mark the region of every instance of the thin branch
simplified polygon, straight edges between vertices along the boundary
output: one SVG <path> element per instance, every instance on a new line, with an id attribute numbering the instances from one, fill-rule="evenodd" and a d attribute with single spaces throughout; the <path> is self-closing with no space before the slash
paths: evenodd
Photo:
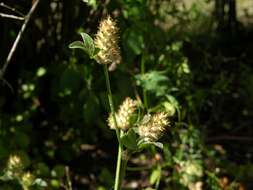
<path id="1" fill-rule="evenodd" d="M 5 63 L 0 71 L 0 79 L 3 78 L 7 68 L 14 54 L 14 53 L 16 50 L 22 36 L 32 15 L 36 9 L 37 5 L 38 5 L 40 0 L 37 0 L 32 6 L 30 10 L 26 16 L 23 24 L 17 36 L 9 53 Z"/>
<path id="2" fill-rule="evenodd" d="M 12 93 L 14 93 L 13 87 L 11 85 L 8 81 L 3 78 L 0 78 L 0 80 L 4 81 L 3 82 L 3 86 L 4 84 L 8 85 L 6 86 L 9 87 Z M 1 75 L 1 71 L 0 69 L 0 73 Z"/>
<path id="3" fill-rule="evenodd" d="M 67 190 L 72 190 L 72 184 L 70 176 L 69 167 L 67 166 L 66 165 L 65 170 L 67 182 L 67 187 L 66 185 L 67 189 L 66 187 Z"/>
<path id="4" fill-rule="evenodd" d="M 7 9 L 12 11 L 21 16 L 24 17 L 25 15 L 16 9 L 7 5 L 2 2 L 1 1 L 0 6 L 1 6 Z"/>
<path id="5" fill-rule="evenodd" d="M 2 13 L 0 13 L 0 17 L 13 19 L 18 20 L 23 20 L 26 18 L 22 17 L 21 17 L 13 15 Z"/>

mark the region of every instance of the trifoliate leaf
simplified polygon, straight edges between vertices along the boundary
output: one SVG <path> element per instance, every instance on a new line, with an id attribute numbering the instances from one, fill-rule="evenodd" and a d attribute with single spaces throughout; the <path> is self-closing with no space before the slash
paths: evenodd
<path id="1" fill-rule="evenodd" d="M 121 141 L 123 145 L 127 148 L 131 150 L 136 150 L 138 149 L 137 142 L 137 136 L 134 130 L 135 129 L 130 128 L 132 129 L 129 129 L 129 131 L 121 137 Z"/>
<path id="2" fill-rule="evenodd" d="M 84 33 L 80 33 L 80 34 L 82 38 L 83 42 L 79 41 L 72 42 L 69 46 L 69 48 L 74 49 L 81 49 L 85 51 L 90 57 L 90 58 L 94 58 L 94 57 L 99 51 L 99 49 L 95 47 L 94 41 L 93 40 L 88 34 Z"/>
<path id="3" fill-rule="evenodd" d="M 83 43 L 80 41 L 76 41 L 72 42 L 70 45 L 69 43 L 69 48 L 74 49 L 81 49 L 85 51 L 85 47 Z"/>
<path id="4" fill-rule="evenodd" d="M 93 40 L 88 34 L 84 33 L 80 33 L 81 37 L 82 35 L 83 43 L 84 47 L 86 52 L 87 52 L 90 57 L 92 57 L 94 55 L 95 51 L 95 46 Z"/>
<path id="5" fill-rule="evenodd" d="M 159 142 L 146 141 L 145 139 L 140 139 L 138 143 L 138 148 L 141 149 L 142 149 L 150 145 L 153 145 L 161 149 L 163 149 L 163 143 Z"/>
<path id="6" fill-rule="evenodd" d="M 169 80 L 165 73 L 160 71 L 152 71 L 144 74 L 140 74 L 135 76 L 136 82 L 137 85 L 140 86 L 147 91 L 153 93 L 157 95 L 155 96 L 161 96 L 166 95 L 170 86 Z"/>

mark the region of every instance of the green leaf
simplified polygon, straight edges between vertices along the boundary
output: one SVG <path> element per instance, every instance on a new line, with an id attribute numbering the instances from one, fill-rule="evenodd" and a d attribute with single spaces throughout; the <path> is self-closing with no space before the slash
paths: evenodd
<path id="1" fill-rule="evenodd" d="M 171 102 L 175 107 L 179 107 L 179 104 L 175 97 L 170 95 L 166 95 L 166 97 L 170 103 Z"/>
<path id="2" fill-rule="evenodd" d="M 158 179 L 159 180 L 161 176 L 161 168 L 159 167 L 157 168 L 156 169 L 152 171 L 152 173 L 150 177 L 150 184 L 152 185 L 156 183 Z"/>
<path id="3" fill-rule="evenodd" d="M 95 50 L 95 46 L 93 40 L 88 34 L 84 33 L 80 33 L 80 34 L 82 37 L 83 41 L 83 45 L 85 50 L 91 58 L 94 56 Z"/>
<path id="4" fill-rule="evenodd" d="M 114 183 L 114 178 L 112 174 L 107 168 L 103 168 L 100 174 L 99 173 L 99 177 L 98 177 L 100 181 L 104 184 L 107 184 L 105 185 L 109 187 L 112 186 Z"/>
<path id="5" fill-rule="evenodd" d="M 47 187 L 47 185 L 46 181 L 43 180 L 39 178 L 35 179 L 32 185 L 36 185 L 42 187 Z"/>
<path id="6" fill-rule="evenodd" d="M 147 91 L 153 93 L 157 95 L 155 96 L 162 96 L 166 94 L 167 94 L 170 84 L 169 80 L 164 71 L 151 71 L 151 72 L 147 72 L 149 73 L 135 75 L 136 83 L 139 87 L 140 86 Z"/>
<path id="7" fill-rule="evenodd" d="M 124 34 L 124 39 L 126 43 L 127 48 L 131 50 L 132 50 L 132 52 L 136 55 L 142 54 L 141 53 L 144 47 L 144 40 L 142 32 L 133 28 L 132 29 L 128 29 Z"/>
<path id="8" fill-rule="evenodd" d="M 88 34 L 84 33 L 80 33 L 80 34 L 82 38 L 83 42 L 79 41 L 72 42 L 69 46 L 69 48 L 74 49 L 81 49 L 85 51 L 89 56 L 92 60 L 99 51 L 99 49 L 95 47 L 94 41 L 93 40 Z"/>
<path id="9" fill-rule="evenodd" d="M 50 185 L 55 189 L 60 189 L 61 184 L 60 180 L 53 179 L 50 181 Z"/>
<path id="10" fill-rule="evenodd" d="M 137 136 L 133 128 L 132 128 L 130 129 L 129 130 L 129 131 L 121 137 L 121 141 L 123 145 L 127 148 L 131 150 L 136 150 L 138 149 L 137 142 Z"/>
<path id="11" fill-rule="evenodd" d="M 176 110 L 176 109 L 173 104 L 169 103 L 171 102 L 165 101 L 167 102 L 163 102 L 163 105 L 165 109 L 166 113 L 168 113 L 169 116 L 173 116 L 175 114 Z"/>
<path id="12" fill-rule="evenodd" d="M 14 179 L 13 175 L 11 171 L 6 171 L 3 176 L 0 176 L 0 180 L 3 181 L 9 181 Z"/>
<path id="13" fill-rule="evenodd" d="M 46 164 L 42 162 L 41 162 L 37 164 L 36 170 L 36 174 L 40 176 L 46 176 L 50 174 L 50 170 Z"/>
<path id="14" fill-rule="evenodd" d="M 159 142 L 149 142 L 145 141 L 142 139 L 140 139 L 138 143 L 139 150 L 140 149 L 142 149 L 148 146 L 149 145 L 153 145 L 161 149 L 163 149 L 163 143 Z"/>
<path id="15" fill-rule="evenodd" d="M 83 43 L 80 41 L 76 41 L 72 42 L 70 45 L 69 43 L 69 48 L 74 49 L 81 49 L 85 51 L 85 47 Z"/>
<path id="16" fill-rule="evenodd" d="M 153 142 L 149 143 L 161 149 L 163 149 L 163 143 L 159 142 Z"/>
<path id="17" fill-rule="evenodd" d="M 170 95 L 166 95 L 167 100 L 175 107 L 178 114 L 178 120 L 181 121 L 181 113 L 179 103 L 176 99 L 176 98 Z"/>
<path id="18" fill-rule="evenodd" d="M 53 177 L 62 178 L 65 174 L 65 167 L 62 165 L 56 165 L 53 169 L 51 173 Z"/>
<path id="19" fill-rule="evenodd" d="M 92 58 L 93 58 L 99 53 L 100 49 L 95 47 L 94 54 L 93 52 Z"/>

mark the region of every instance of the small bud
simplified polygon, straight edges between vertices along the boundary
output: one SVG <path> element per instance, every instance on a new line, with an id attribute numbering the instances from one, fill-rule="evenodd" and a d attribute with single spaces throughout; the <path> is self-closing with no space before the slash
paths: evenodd
<path id="1" fill-rule="evenodd" d="M 198 160 L 189 160 L 185 161 L 180 161 L 179 164 L 179 171 L 178 171 L 180 174 L 180 182 L 184 185 L 189 187 L 190 186 L 191 186 L 193 185 L 191 184 L 196 182 L 196 179 L 200 179 L 202 178 L 204 174 L 203 172 L 203 168 L 200 161 Z M 190 189 L 192 188 L 188 188 Z"/>
<path id="2" fill-rule="evenodd" d="M 118 111 L 115 115 L 118 128 L 123 129 L 121 130 L 126 130 L 130 128 L 131 123 L 131 119 L 137 107 L 137 101 L 135 100 L 130 99 L 132 98 L 127 97 L 120 106 Z M 112 112 L 109 116 L 108 120 L 108 124 L 111 129 L 115 129 L 116 128 L 113 117 Z"/>
<path id="3" fill-rule="evenodd" d="M 166 128 L 169 124 L 168 117 L 167 113 L 164 112 L 160 112 L 153 115 L 148 122 L 142 122 L 138 129 L 139 133 L 139 135 L 146 141 L 157 141 L 162 135 Z M 144 118 L 146 118 L 145 115 Z"/>
<path id="4" fill-rule="evenodd" d="M 99 28 L 94 41 L 96 47 L 100 49 L 99 53 L 96 56 L 96 60 L 101 64 L 111 64 L 115 66 L 115 65 L 120 63 L 121 61 L 120 49 L 118 45 L 118 28 L 115 21 L 109 16 L 108 17 L 100 22 Z"/>

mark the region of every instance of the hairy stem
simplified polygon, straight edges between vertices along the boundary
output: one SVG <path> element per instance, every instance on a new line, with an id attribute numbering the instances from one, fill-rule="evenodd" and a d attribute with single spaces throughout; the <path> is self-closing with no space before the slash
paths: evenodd
<path id="1" fill-rule="evenodd" d="M 121 143 L 119 143 L 118 150 L 117 163 L 116 170 L 115 181 L 114 186 L 114 190 L 120 190 L 121 188 L 122 172 L 122 166 L 121 168 L 122 163 L 122 159 L 123 147 Z M 120 131 L 120 137 L 123 133 L 123 131 Z"/>
<path id="2" fill-rule="evenodd" d="M 123 154 L 122 162 L 121 171 L 121 181 L 124 179 L 126 171 L 128 161 L 130 157 L 131 153 L 132 152 L 130 152 L 126 150 L 125 149 L 125 154 Z"/>
<path id="3" fill-rule="evenodd" d="M 110 81 L 107 65 L 104 65 L 104 71 L 106 82 L 108 97 L 109 102 L 110 110 L 112 114 L 114 123 L 116 127 L 116 134 L 118 139 L 119 145 L 120 143 L 120 129 L 119 131 L 118 126 L 117 124 L 115 112 L 113 100 L 112 95 L 110 83 Z"/>
<path id="4" fill-rule="evenodd" d="M 114 190 L 120 190 L 121 188 L 121 165 L 122 157 L 123 147 L 121 143 L 120 138 L 123 134 L 123 131 L 119 130 L 118 125 L 117 127 L 117 123 L 114 106 L 111 89 L 110 85 L 110 81 L 109 76 L 107 65 L 104 65 L 104 71 L 106 82 L 107 89 L 108 95 L 109 104 L 110 108 L 113 118 L 114 123 L 116 127 L 116 133 L 118 141 L 118 153 L 117 160 L 116 173 L 115 177 Z"/>

